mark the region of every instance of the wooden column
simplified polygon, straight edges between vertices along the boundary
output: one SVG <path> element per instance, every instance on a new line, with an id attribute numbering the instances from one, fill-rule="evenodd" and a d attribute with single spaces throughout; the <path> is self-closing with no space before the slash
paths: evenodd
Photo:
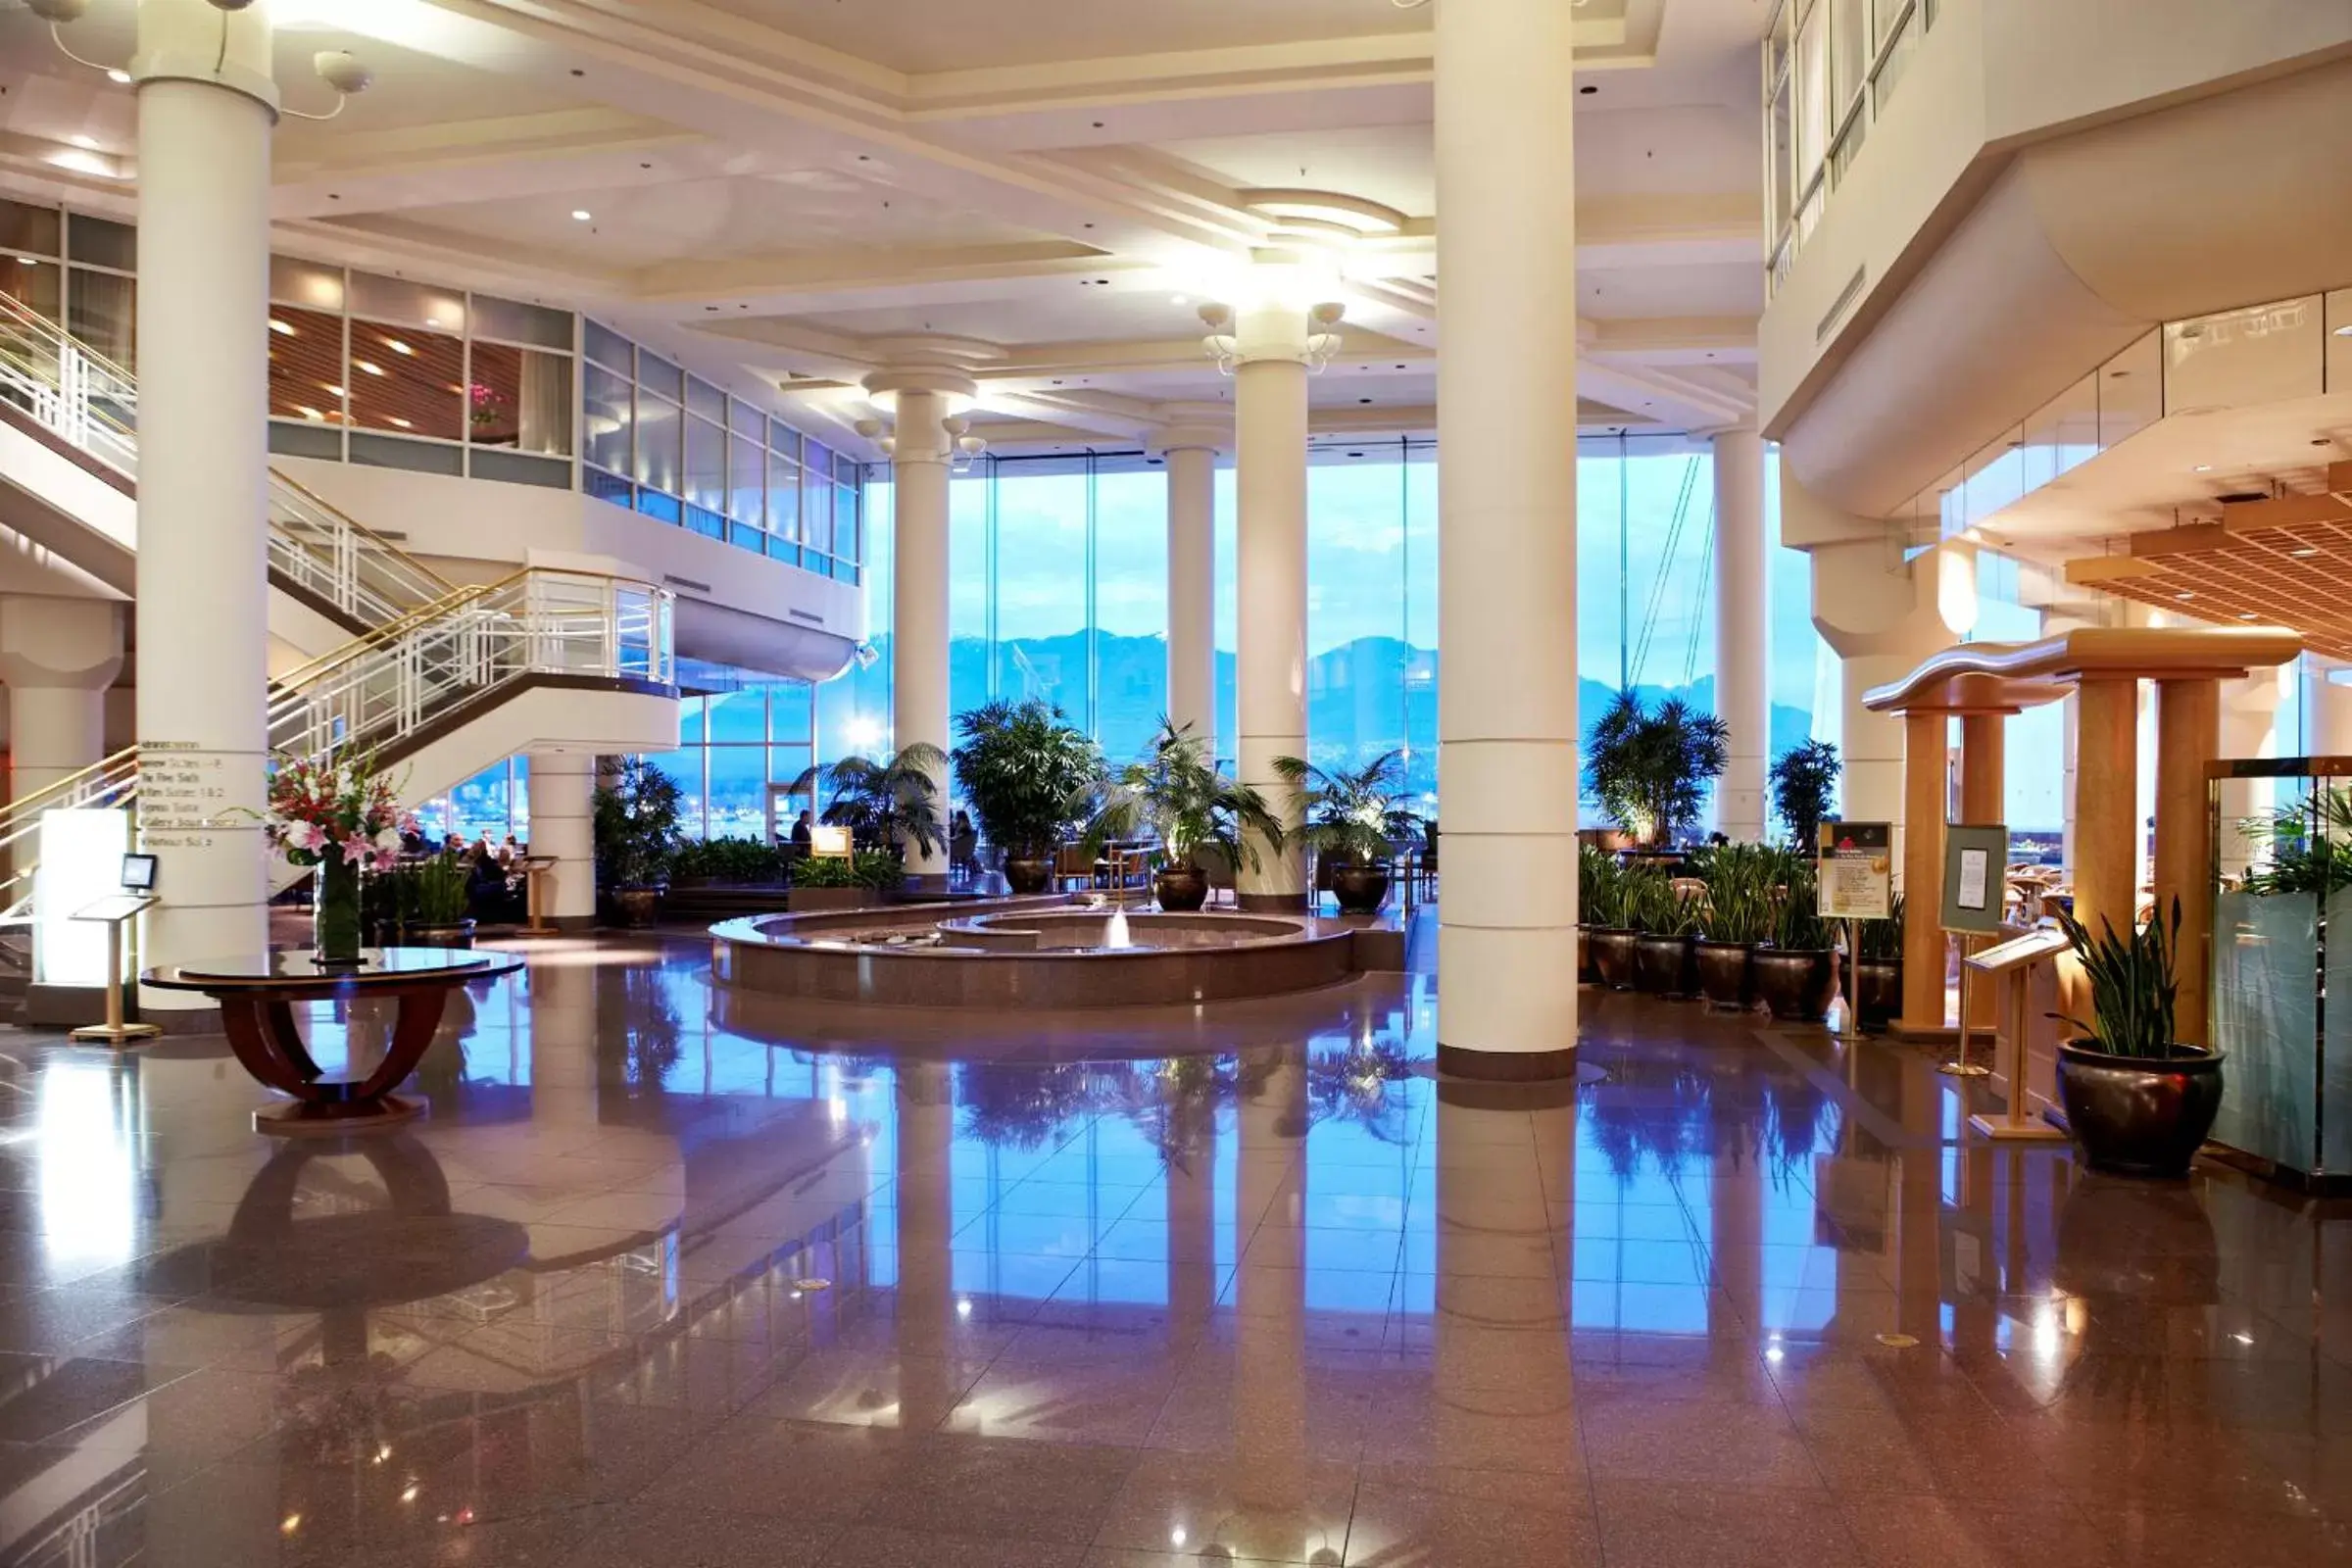
<path id="1" fill-rule="evenodd" d="M 2158 680 L 2155 839 L 2153 885 L 2157 914 L 2167 920 L 2174 898 L 2179 897 L 2181 917 L 2177 954 L 2176 1030 L 2180 1042 L 2202 1045 L 2210 1043 L 2209 986 L 2213 843 L 2204 767 L 2219 752 L 2219 680 L 2212 678 Z"/>
<path id="2" fill-rule="evenodd" d="M 2005 736 L 2006 710 L 1966 712 L 1962 716 L 1960 821 L 1978 825 L 2005 822 Z M 1988 983 L 1969 985 L 1969 1028 L 1989 1031 L 1996 1025 L 1996 987 Z M 1996 897 L 2006 895 L 2005 879 L 1993 890 Z M 2006 853 L 2002 867 L 1995 867 L 1996 876 L 2005 868 Z M 1981 945 L 1994 939 L 1974 938 Z"/>
<path id="3" fill-rule="evenodd" d="M 2139 862 L 2139 831 L 2136 808 L 2137 748 L 2137 694 L 2135 678 L 2103 676 L 2082 678 L 2079 688 L 2076 803 L 2077 856 L 2074 888 L 2074 913 L 2094 939 L 2102 932 L 2102 921 L 2110 922 L 2119 935 L 2129 930 L 2134 913 Z M 2091 1007 L 2080 970 L 2071 960 L 2062 967 L 2064 1009 L 2087 1020 Z"/>
<path id="4" fill-rule="evenodd" d="M 1895 1030 L 1908 1038 L 1938 1038 L 1947 1028 L 1945 1006 L 1946 938 L 1939 925 L 1940 889 L 1945 834 L 1948 712 L 1937 710 L 1904 712 L 1903 887 L 1905 895 L 1903 1000 Z"/>

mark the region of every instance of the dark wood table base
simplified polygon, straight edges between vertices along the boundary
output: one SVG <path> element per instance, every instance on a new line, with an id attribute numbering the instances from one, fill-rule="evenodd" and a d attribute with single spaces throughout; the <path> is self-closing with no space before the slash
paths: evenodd
<path id="1" fill-rule="evenodd" d="M 379 1064 L 364 1079 L 326 1079 L 300 1037 L 291 998 L 265 989 L 225 992 L 218 996 L 225 1029 L 237 1060 L 261 1083 L 292 1098 L 292 1102 L 254 1111 L 255 1131 L 277 1136 L 335 1136 L 397 1126 L 425 1113 L 425 1102 L 390 1092 L 414 1072 L 432 1042 L 452 988 L 446 981 L 411 986 L 378 986 L 368 994 L 392 998 L 397 1009 L 391 1041 Z"/>

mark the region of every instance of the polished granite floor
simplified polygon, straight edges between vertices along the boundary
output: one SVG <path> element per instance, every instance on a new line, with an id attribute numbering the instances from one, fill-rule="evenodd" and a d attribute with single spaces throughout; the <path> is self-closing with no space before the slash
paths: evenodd
<path id="1" fill-rule="evenodd" d="M 2352 1560 L 2352 1217 L 2213 1167 L 2175 1187 L 2087 1178 L 2061 1150 L 2000 1151 L 1961 1136 L 1968 1088 L 1912 1051 L 1588 991 L 1584 1082 L 1555 1093 L 1459 1091 L 1432 1079 L 1433 980 L 1390 975 L 1302 999 L 1152 1019 L 816 1020 L 712 1003 L 703 951 L 540 944 L 528 970 L 472 998 L 419 1075 L 429 1118 L 349 1145 L 278 1144 L 249 1130 L 258 1092 L 217 1041 L 179 1040 L 119 1059 L 32 1035 L 0 1035 L 0 1563 L 104 1568 L 124 1564 L 807 1565 L 815 1568 L 1169 1568 L 1194 1561 L 1337 1565 L 2304 1565 Z M 368 1020 L 312 1019 L 322 1055 L 372 1050 Z"/>

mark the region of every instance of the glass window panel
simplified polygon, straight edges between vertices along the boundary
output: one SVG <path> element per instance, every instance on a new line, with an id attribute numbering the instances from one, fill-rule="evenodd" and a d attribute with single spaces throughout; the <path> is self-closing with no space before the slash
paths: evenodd
<path id="1" fill-rule="evenodd" d="M 369 323 L 354 321 L 348 378 L 351 417 L 355 426 L 457 441 L 476 419 L 493 429 L 500 416 L 484 386 L 467 387 L 464 378 L 463 339 L 439 333 L 408 331 L 397 339 L 408 352 L 390 352 L 367 341 L 369 336 L 380 336 Z"/>
<path id="2" fill-rule="evenodd" d="M 486 833 L 494 842 L 503 840 L 514 828 L 514 783 L 508 762 L 502 761 L 455 787 L 448 796 L 447 829 L 450 836 L 468 842 L 476 842 Z"/>
<path id="3" fill-rule="evenodd" d="M 673 496 L 681 492 L 683 416 L 678 407 L 646 393 L 641 387 L 636 409 L 635 474 L 640 484 L 651 486 Z"/>
<path id="4" fill-rule="evenodd" d="M 690 374 L 686 379 L 686 403 L 690 412 L 717 423 L 724 424 L 727 416 L 725 394 L 713 385 Z"/>
<path id="5" fill-rule="evenodd" d="M 68 259 L 75 263 L 130 272 L 137 269 L 136 229 L 131 225 L 80 213 L 71 213 L 68 218 Z"/>
<path id="6" fill-rule="evenodd" d="M 703 695 L 681 697 L 679 710 L 680 741 L 682 746 L 700 746 L 706 743 L 705 723 L 708 697 Z"/>
<path id="7" fill-rule="evenodd" d="M 798 465 L 789 457 L 771 452 L 767 461 L 766 519 L 768 531 L 780 539 L 797 540 L 800 532 L 799 521 L 800 489 Z"/>
<path id="8" fill-rule="evenodd" d="M 760 742 L 765 741 L 765 684 L 753 684 L 737 690 L 712 694 L 706 699 L 707 741 L 710 744 Z"/>
<path id="9" fill-rule="evenodd" d="M 571 449 L 571 357 L 475 340 L 472 350 L 472 387 L 468 438 L 476 446 L 495 446 L 547 455 L 568 456 Z"/>
<path id="10" fill-rule="evenodd" d="M 51 321 L 58 320 L 63 269 L 57 263 L 37 261 L 27 257 L 0 258 L 0 292 L 35 315 Z"/>
<path id="11" fill-rule="evenodd" d="M 451 333 L 464 332 L 466 322 L 466 306 L 463 294 L 431 285 L 356 270 L 350 272 L 350 311 L 354 316 L 367 317 L 406 327 L 420 327 Z"/>
<path id="12" fill-rule="evenodd" d="M 767 453 L 756 438 L 748 438 L 738 431 L 728 436 L 729 492 L 727 509 L 730 516 L 758 528 L 765 521 L 763 480 Z"/>
<path id="13" fill-rule="evenodd" d="M 573 317 L 567 312 L 478 293 L 471 296 L 472 329 L 475 336 L 494 338 L 542 349 L 568 353 L 572 348 Z"/>
<path id="14" fill-rule="evenodd" d="M 582 320 L 582 339 L 585 355 L 591 361 L 627 377 L 634 377 L 633 346 L 627 339 L 593 320 Z"/>
<path id="15" fill-rule="evenodd" d="M 761 410 L 740 398 L 729 398 L 728 403 L 728 422 L 731 433 L 747 438 L 749 443 L 757 445 L 764 444 L 767 420 Z"/>
<path id="16" fill-rule="evenodd" d="M 804 744 L 772 746 L 768 750 L 768 782 L 788 785 L 795 782 L 813 764 L 813 747 Z M 789 812 L 781 801 L 778 806 L 780 832 L 789 837 L 791 819 L 799 808 L 797 805 Z"/>
<path id="17" fill-rule="evenodd" d="M 639 351 L 636 377 L 639 385 L 673 403 L 683 403 L 684 372 L 679 367 L 641 347 Z"/>
<path id="18" fill-rule="evenodd" d="M 707 755 L 709 837 L 760 840 L 765 831 L 765 801 L 767 777 L 766 748 L 760 746 L 711 746 Z"/>
<path id="19" fill-rule="evenodd" d="M 1404 650 L 1403 694 L 1407 754 L 1403 761 L 1406 788 L 1420 798 L 1424 808 L 1435 808 L 1437 787 L 1438 615 L 1439 517 L 1438 471 L 1433 445 L 1416 445 L 1408 450 L 1404 466 Z"/>
<path id="20" fill-rule="evenodd" d="M 341 312 L 345 303 L 344 269 L 273 253 L 270 266 L 270 291 L 272 302 L 320 311 Z"/>
<path id="21" fill-rule="evenodd" d="M 583 456 L 588 463 L 619 474 L 631 471 L 632 388 L 626 379 L 593 363 L 584 368 L 584 416 L 586 427 Z"/>
<path id="22" fill-rule="evenodd" d="M 812 690 L 817 759 L 828 763 L 857 752 L 870 752 L 889 745 L 892 696 L 890 678 L 894 612 L 888 488 L 885 483 L 879 498 L 868 497 L 875 522 L 869 534 L 871 574 L 866 580 L 866 639 L 879 656 L 868 662 L 854 662 L 843 674 Z"/>
<path id="23" fill-rule="evenodd" d="M 581 489 L 588 496 L 626 508 L 633 507 L 635 487 L 621 474 L 602 472 L 593 466 L 583 469 Z"/>
<path id="24" fill-rule="evenodd" d="M 1042 699 L 1060 707 L 1074 723 L 1091 730 L 1087 625 L 1088 478 L 1084 460 L 1057 459 L 1002 461 L 995 466 L 996 599 L 995 693 L 1013 700 Z"/>
<path id="25" fill-rule="evenodd" d="M 854 484 L 836 483 L 833 488 L 834 502 L 834 528 L 832 550 L 837 559 L 855 566 L 859 558 L 858 531 L 858 490 Z"/>
<path id="26" fill-rule="evenodd" d="M 776 743 L 806 744 L 811 739 L 813 717 L 812 705 L 813 689 L 808 682 L 784 681 L 769 687 L 769 738 Z"/>
<path id="27" fill-rule="evenodd" d="M 769 420 L 767 444 L 772 451 L 783 455 L 797 463 L 802 456 L 803 440 L 798 430 L 780 420 Z"/>
<path id="28" fill-rule="evenodd" d="M 821 482 L 833 476 L 833 455 L 830 449 L 812 439 L 804 438 L 802 456 L 804 466 L 812 482 Z"/>
<path id="29" fill-rule="evenodd" d="M 674 524 L 682 523 L 681 504 L 672 496 L 651 489 L 641 488 L 636 493 L 636 510 L 642 514 Z"/>
<path id="30" fill-rule="evenodd" d="M 33 205 L 0 198 L 0 248 L 54 258 L 62 256 L 62 213 L 60 209 Z"/>
<path id="31" fill-rule="evenodd" d="M 135 369 L 135 278 L 74 266 L 69 269 L 68 331 L 97 353 L 126 368 Z"/>
<path id="32" fill-rule="evenodd" d="M 1213 525 L 1214 543 L 1216 754 L 1228 764 L 1238 756 L 1237 655 L 1238 587 L 1237 574 L 1238 518 L 1235 470 L 1229 466 L 1220 466 L 1215 474 Z"/>
<path id="33" fill-rule="evenodd" d="M 681 832 L 691 838 L 705 838 L 703 761 L 706 752 L 698 747 L 666 753 L 646 755 L 644 761 L 669 777 L 678 785 L 681 795 Z"/>
<path id="34" fill-rule="evenodd" d="M 1150 744 L 1167 705 L 1167 509 L 1165 468 L 1107 459 L 1098 465 L 1095 479 L 1096 542 L 1096 736 L 1107 757 L 1117 761 L 1141 756 Z"/>
<path id="35" fill-rule="evenodd" d="M 1819 7 L 1800 24 L 1794 68 L 1796 122 L 1795 150 L 1795 187 L 1802 192 L 1819 173 L 1827 152 L 1832 109 L 1826 7 Z"/>
<path id="36" fill-rule="evenodd" d="M 465 450 L 458 445 L 414 440 L 404 436 L 377 435 L 356 430 L 348 437 L 348 459 L 353 464 L 457 476 L 462 474 Z"/>
<path id="37" fill-rule="evenodd" d="M 998 465 L 985 459 L 972 473 L 951 480 L 949 520 L 950 695 L 951 712 L 959 712 L 985 702 L 991 694 L 992 641 L 991 604 L 996 580 L 990 545 L 990 477 Z M 879 523 L 895 503 L 895 487 L 888 465 L 877 465 L 874 471 L 881 477 L 866 489 L 867 514 Z"/>
<path id="38" fill-rule="evenodd" d="M 801 494 L 801 520 L 800 539 L 805 548 L 820 553 L 829 553 L 831 549 L 831 488 L 818 469 L 806 472 Z"/>
<path id="39" fill-rule="evenodd" d="M 1835 113 L 1840 117 L 1861 92 L 1871 52 L 1867 13 L 1868 0 L 1834 0 L 1831 7 L 1833 31 Z"/>
<path id="40" fill-rule="evenodd" d="M 340 390 L 344 364 L 343 342 L 344 322 L 340 316 L 280 306 L 273 310 L 269 356 L 270 413 L 274 416 L 340 425 L 344 417 L 345 400 Z"/>
<path id="41" fill-rule="evenodd" d="M 723 511 L 728 500 L 724 427 L 698 416 L 689 416 L 684 422 L 685 444 L 684 496 L 691 504 L 715 513 Z"/>
<path id="42" fill-rule="evenodd" d="M 1308 760 L 1327 768 L 1360 766 L 1405 743 L 1403 709 L 1403 522 L 1400 449 L 1392 444 L 1385 455 L 1376 448 L 1348 449 L 1363 456 L 1317 462 L 1308 470 L 1308 592 L 1307 622 Z"/>

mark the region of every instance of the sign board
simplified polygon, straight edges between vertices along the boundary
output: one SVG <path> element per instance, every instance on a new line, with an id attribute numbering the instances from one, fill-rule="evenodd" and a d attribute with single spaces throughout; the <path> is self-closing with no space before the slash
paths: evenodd
<path id="1" fill-rule="evenodd" d="M 1826 919 L 1885 919 L 1890 917 L 1892 881 L 1891 823 L 1825 819 L 1819 824 L 1818 866 L 1819 913 Z"/>
<path id="2" fill-rule="evenodd" d="M 38 859 L 33 875 L 34 981 L 48 986 L 98 987 L 106 984 L 109 939 L 108 933 L 87 924 L 74 924 L 74 913 L 97 900 L 119 892 L 119 877 L 129 835 L 129 815 L 120 808 L 49 808 L 39 815 Z"/>
<path id="3" fill-rule="evenodd" d="M 1965 956 L 1963 960 L 1968 969 L 1989 975 L 1996 975 L 2039 960 L 2066 950 L 2070 944 L 2064 933 L 2056 928 L 2040 928 Z"/>
<path id="4" fill-rule="evenodd" d="M 846 826 L 819 824 L 812 826 L 811 857 L 821 858 L 846 858 L 853 855 L 852 830 Z"/>
<path id="5" fill-rule="evenodd" d="M 2007 886 L 2008 832 L 2004 824 L 1973 825 L 1953 824 L 1946 828 L 1946 851 L 1941 892 L 1939 923 L 1943 930 L 1995 935 L 2002 929 Z"/>

